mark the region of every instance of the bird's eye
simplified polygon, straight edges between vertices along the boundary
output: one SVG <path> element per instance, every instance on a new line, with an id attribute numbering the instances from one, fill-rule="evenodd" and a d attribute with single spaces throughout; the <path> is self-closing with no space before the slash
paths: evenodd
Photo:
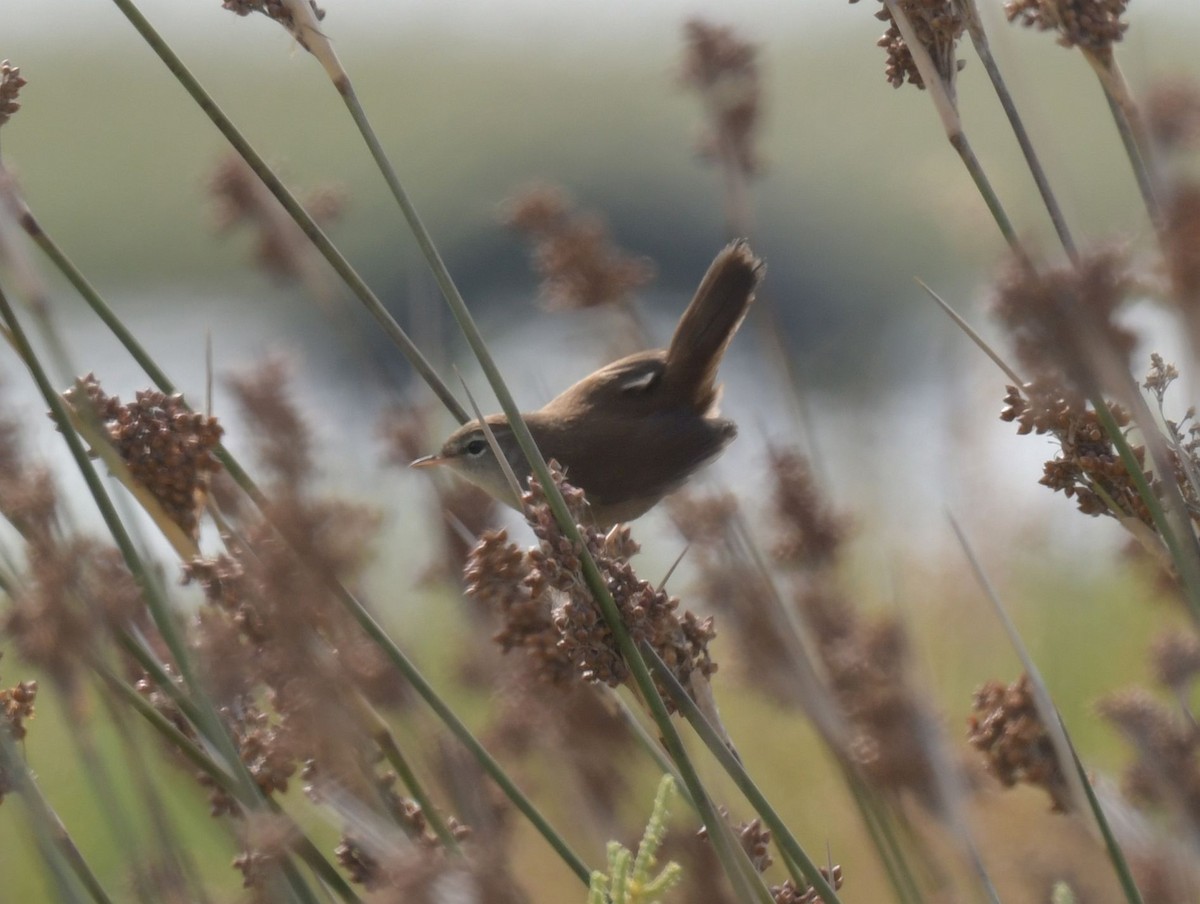
<path id="1" fill-rule="evenodd" d="M 466 453 L 472 457 L 477 457 L 481 455 L 487 450 L 488 446 L 487 442 L 483 439 L 474 439 L 467 444 L 465 448 Z"/>

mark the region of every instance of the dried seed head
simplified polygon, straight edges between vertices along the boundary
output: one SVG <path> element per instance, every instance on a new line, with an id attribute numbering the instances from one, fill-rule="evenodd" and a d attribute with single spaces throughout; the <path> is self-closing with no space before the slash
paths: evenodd
<path id="1" fill-rule="evenodd" d="M 1022 675 L 1016 682 L 1007 686 L 998 681 L 989 681 L 974 693 L 972 703 L 973 714 L 968 721 L 968 741 L 985 755 L 988 769 L 1006 788 L 1021 782 L 1041 787 L 1050 795 L 1054 811 L 1067 811 L 1070 807 L 1069 790 L 1051 740 L 1038 712 L 1027 675 Z"/>
<path id="2" fill-rule="evenodd" d="M 206 501 L 209 476 L 221 468 L 214 452 L 224 431 L 216 419 L 188 409 L 181 396 L 149 390 L 137 392 L 134 402 L 122 405 L 118 398 L 105 395 L 94 375 L 88 374 L 62 395 L 84 418 L 95 416 L 105 430 L 133 479 L 152 494 L 170 518 L 190 536 L 198 537 L 198 517 Z"/>
<path id="3" fill-rule="evenodd" d="M 536 570 L 528 552 L 508 542 L 506 532 L 489 530 L 482 534 L 479 541 L 468 555 L 464 573 L 467 594 L 492 610 L 501 619 L 501 628 L 492 638 L 504 652 L 517 648 L 525 650 L 537 679 L 558 686 L 565 686 L 573 680 L 575 673 L 568 657 L 559 647 L 559 634 L 553 623 L 552 604 L 544 576 Z"/>
<path id="4" fill-rule="evenodd" d="M 38 687 L 37 681 L 32 680 L 20 682 L 11 688 L 4 689 L 0 688 L 0 718 L 8 725 L 0 726 L 0 730 L 7 730 L 15 741 L 22 741 L 28 733 L 24 722 L 33 718 Z M 0 788 L 0 801 L 4 793 Z"/>
<path id="5" fill-rule="evenodd" d="M 1195 328 L 1200 318 L 1200 184 L 1185 182 L 1176 186 L 1167 200 L 1162 238 L 1166 271 L 1170 280 L 1173 299 Z"/>
<path id="6" fill-rule="evenodd" d="M 18 97 L 22 88 L 27 84 L 27 80 L 21 76 L 19 67 L 12 66 L 8 60 L 2 60 L 0 64 L 0 126 L 5 125 L 21 106 Z"/>
<path id="7" fill-rule="evenodd" d="M 1085 396 L 1097 387 L 1097 343 L 1127 365 L 1138 336 L 1115 318 L 1136 285 L 1123 251 L 1106 249 L 1084 256 L 1078 265 L 1037 272 L 1015 260 L 997 281 L 993 311 L 1012 337 L 1020 365 L 1035 377 L 1058 376 L 1056 381 Z"/>
<path id="8" fill-rule="evenodd" d="M 1164 400 L 1165 393 L 1169 387 L 1179 376 L 1178 370 L 1173 364 L 1165 362 L 1159 353 L 1151 353 L 1151 365 L 1142 384 L 1143 388 L 1153 393 L 1161 405 Z"/>
<path id="9" fill-rule="evenodd" d="M 755 175 L 760 168 L 756 145 L 760 116 L 762 91 L 758 63 L 758 48 L 737 35 L 733 28 L 718 26 L 700 19 L 692 19 L 684 25 L 686 47 L 683 68 L 683 81 L 702 97 L 708 119 L 708 129 L 702 140 L 701 150 L 704 155 L 747 176 Z"/>
<path id="10" fill-rule="evenodd" d="M 328 293 L 324 279 L 323 263 L 310 240 L 244 160 L 234 152 L 221 158 L 208 180 L 207 188 L 215 206 L 214 218 L 218 232 L 224 234 L 242 225 L 253 231 L 256 241 L 254 255 L 255 263 L 281 284 L 303 282 L 322 301 Z M 306 210 L 319 225 L 325 226 L 339 219 L 345 207 L 345 192 L 325 185 L 311 192 L 304 203 Z"/>
<path id="11" fill-rule="evenodd" d="M 1154 641 L 1151 653 L 1153 666 L 1156 679 L 1161 685 L 1172 690 L 1181 696 L 1187 692 L 1188 688 L 1200 673 L 1200 636 L 1190 631 L 1181 632 L 1173 630 L 1162 634 Z"/>
<path id="12" fill-rule="evenodd" d="M 1121 19 L 1129 0 L 1010 0 L 1005 5 L 1005 13 L 1009 21 L 1019 21 L 1022 25 L 1040 30 L 1054 30 L 1058 32 L 1058 43 L 1067 48 L 1078 46 L 1087 50 L 1108 54 L 1113 44 L 1120 41 L 1127 26 Z"/>
<path id="13" fill-rule="evenodd" d="M 781 527 L 781 537 L 773 551 L 777 561 L 798 567 L 813 568 L 831 564 L 839 552 L 849 529 L 848 520 L 834 512 L 819 489 L 807 461 L 796 451 L 773 447 L 770 451 L 770 466 L 775 485 L 773 503 L 777 521 Z"/>
<path id="14" fill-rule="evenodd" d="M 1136 518 L 1152 528 L 1154 523 L 1151 511 L 1142 496 L 1137 482 L 1126 465 L 1100 417 L 1078 393 L 1067 389 L 1047 377 L 1028 384 L 1020 391 L 1010 385 L 1001 419 L 1019 424 L 1018 433 L 1051 434 L 1061 447 L 1054 459 L 1045 462 L 1041 484 L 1076 501 L 1079 510 L 1085 514 Z M 1108 413 L 1120 430 L 1132 422 L 1129 412 L 1114 403 L 1108 403 Z M 1152 473 L 1142 472 L 1153 493 L 1162 493 L 1162 483 Z M 1145 446 L 1131 446 L 1133 457 L 1144 470 Z"/>
<path id="15" fill-rule="evenodd" d="M 760 873 L 765 872 L 773 863 L 769 848 L 771 840 L 771 831 L 764 827 L 758 817 L 742 824 L 736 828 L 737 837 L 755 869 Z"/>
<path id="16" fill-rule="evenodd" d="M 900 5 L 912 26 L 920 43 L 929 55 L 942 82 L 953 98 L 955 75 L 965 66 L 965 61 L 958 59 L 956 53 L 957 42 L 965 30 L 966 22 L 957 5 L 949 0 L 900 0 Z M 887 23 L 888 28 L 876 44 L 887 52 L 886 76 L 889 83 L 898 88 L 907 82 L 920 89 L 926 87 L 907 43 L 903 37 L 890 9 L 885 6 L 875 13 L 876 18 Z"/>
<path id="17" fill-rule="evenodd" d="M 1200 83 L 1186 75 L 1161 80 L 1153 84 L 1147 92 L 1141 105 L 1147 127 L 1157 144 L 1163 149 L 1193 150 L 1200 141 Z"/>
<path id="18" fill-rule="evenodd" d="M 802 888 L 798 888 L 793 879 L 788 879 L 780 886 L 771 886 L 770 891 L 775 904 L 819 904 L 824 900 L 813 886 L 807 885 Z M 820 872 L 824 879 L 836 891 L 842 887 L 844 880 L 842 866 L 835 865 L 830 868 L 820 867 Z"/>
<path id="19" fill-rule="evenodd" d="M 310 481 L 313 475 L 311 439 L 299 411 L 289 393 L 290 371 L 286 362 L 279 358 L 271 358 L 251 372 L 230 378 L 228 382 L 247 418 L 256 428 L 257 453 L 275 481 L 283 486 L 299 487 Z"/>
<path id="20" fill-rule="evenodd" d="M 296 27 L 292 13 L 288 10 L 287 5 L 279 0 L 224 0 L 222 7 L 240 16 L 247 16 L 255 12 L 259 12 L 280 23 L 290 31 L 294 31 Z M 317 6 L 314 0 L 309 0 L 309 4 L 319 22 L 325 17 L 325 11 Z"/>
<path id="21" fill-rule="evenodd" d="M 654 267 L 647 259 L 629 256 L 612 243 L 606 222 L 596 214 L 575 211 L 565 192 L 555 186 L 535 185 L 525 189 L 506 204 L 502 216 L 507 225 L 529 236 L 533 246 L 533 264 L 542 281 L 540 293 L 544 304 L 549 310 L 566 310 L 625 304 L 636 291 L 653 279 Z"/>
<path id="22" fill-rule="evenodd" d="M 468 592 L 500 609 L 506 624 L 498 638 L 502 644 L 523 646 L 535 653 L 541 672 L 555 682 L 565 680 L 564 662 L 586 681 L 618 686 L 628 678 L 628 669 L 615 639 L 582 577 L 581 551 L 561 532 L 538 482 L 531 478 L 529 491 L 522 498 L 525 514 L 540 544 L 525 552 L 509 544 L 504 532 L 488 532 L 471 555 L 467 573 Z M 579 527 L 588 550 L 604 578 L 634 643 L 648 642 L 686 688 L 692 678 L 706 678 L 716 671 L 707 648 L 715 634 L 711 618 L 701 619 L 688 612 L 677 615 L 678 601 L 637 577 L 627 559 L 638 550 L 627 527 L 619 526 L 605 534 L 583 524 L 587 503 L 582 491 L 563 481 L 561 469 L 551 461 L 552 475 Z"/>
<path id="23" fill-rule="evenodd" d="M 278 868 L 287 856 L 291 847 L 298 838 L 298 830 L 288 817 L 278 814 L 257 812 L 247 816 L 240 826 L 244 849 L 231 864 L 243 874 L 243 888 L 265 888 L 268 880 L 277 875 Z"/>
<path id="24" fill-rule="evenodd" d="M 1110 695 L 1098 703 L 1099 713 L 1114 725 L 1136 750 L 1138 759 L 1126 770 L 1124 781 L 1127 792 L 1135 798 L 1178 810 L 1194 825 L 1200 818 L 1200 730 L 1190 717 L 1178 718 L 1164 705 L 1144 690 L 1138 688 Z"/>

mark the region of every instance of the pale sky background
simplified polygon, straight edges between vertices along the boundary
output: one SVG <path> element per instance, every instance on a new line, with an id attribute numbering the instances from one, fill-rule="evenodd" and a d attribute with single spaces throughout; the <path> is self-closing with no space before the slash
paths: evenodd
<path id="1" fill-rule="evenodd" d="M 860 0 L 857 10 L 844 0 L 741 0 L 735 7 L 719 0 L 613 0 L 584 4 L 567 0 L 401 0 L 329 0 L 321 5 L 333 20 L 349 28 L 408 29 L 436 26 L 494 36 L 538 39 L 550 33 L 584 32 L 591 38 L 625 34 L 631 30 L 664 27 L 674 30 L 682 18 L 698 14 L 718 21 L 735 20 L 747 31 L 760 24 L 778 28 L 810 29 L 869 17 L 876 0 Z M 2 42 L 10 35 L 40 34 L 79 37 L 119 24 L 123 18 L 114 6 L 89 0 L 5 0 Z M 160 22 L 204 24 L 215 10 L 220 11 L 220 0 L 144 0 L 139 5 L 144 14 Z M 1166 11 L 1186 16 L 1189 23 L 1200 21 L 1200 5 L 1193 0 L 1139 0 L 1131 14 Z M 996 12 L 1001 6 L 1000 0 L 980 0 L 985 14 Z M 536 23 L 540 31 L 532 35 L 526 28 Z"/>
<path id="2" fill-rule="evenodd" d="M 759 23 L 795 27 L 826 23 L 862 15 L 843 0 L 795 0 L 789 4 L 773 0 L 741 0 L 735 8 L 716 0 L 607 0 L 603 3 L 583 4 L 566 0 L 462 0 L 448 3 L 441 0 L 333 0 L 320 4 L 333 20 L 352 28 L 369 26 L 373 29 L 415 29 L 438 26 L 500 37 L 541 38 L 548 31 L 559 33 L 579 30 L 585 22 L 589 37 L 607 36 L 661 26 L 674 30 L 683 16 L 702 15 L 720 20 L 735 19 L 747 29 Z M 119 11 L 110 4 L 71 0 L 49 3 L 44 0 L 5 0 L 5 32 L 82 36 L 123 21 Z M 138 5 L 144 14 L 158 21 L 202 24 L 220 9 L 220 0 L 146 0 Z M 540 34 L 531 35 L 526 29 L 536 23 Z"/>

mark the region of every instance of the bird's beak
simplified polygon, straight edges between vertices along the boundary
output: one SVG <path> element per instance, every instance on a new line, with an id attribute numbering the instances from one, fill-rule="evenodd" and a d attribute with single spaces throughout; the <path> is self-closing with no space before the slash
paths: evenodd
<path id="1" fill-rule="evenodd" d="M 441 465 L 445 463 L 447 459 L 438 454 L 432 454 L 416 459 L 410 463 L 410 467 L 420 469 L 433 467 Z"/>

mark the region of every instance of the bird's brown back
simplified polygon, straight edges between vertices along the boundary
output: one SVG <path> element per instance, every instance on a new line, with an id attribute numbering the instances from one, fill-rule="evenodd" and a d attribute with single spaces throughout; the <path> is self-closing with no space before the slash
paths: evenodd
<path id="1" fill-rule="evenodd" d="M 752 302 L 764 266 L 743 240 L 725 247 L 714 260 L 678 324 L 669 347 L 634 354 L 607 365 L 565 390 L 541 409 L 524 416 L 544 456 L 557 459 L 566 469 L 568 481 L 584 489 L 603 522 L 636 517 L 683 483 L 697 469 L 717 456 L 736 435 L 736 425 L 713 416 L 718 391 L 716 376 L 723 354 Z"/>
<path id="2" fill-rule="evenodd" d="M 584 489 L 602 524 L 632 519 L 649 509 L 663 496 L 682 485 L 692 473 L 717 456 L 736 435 L 736 426 L 729 420 L 701 417 L 682 411 L 656 413 L 650 417 L 607 419 L 599 426 L 592 415 L 591 423 L 606 439 L 601 447 L 590 441 L 568 420 L 538 410 L 524 416 L 543 457 L 556 459 L 565 469 L 567 481 Z"/>

